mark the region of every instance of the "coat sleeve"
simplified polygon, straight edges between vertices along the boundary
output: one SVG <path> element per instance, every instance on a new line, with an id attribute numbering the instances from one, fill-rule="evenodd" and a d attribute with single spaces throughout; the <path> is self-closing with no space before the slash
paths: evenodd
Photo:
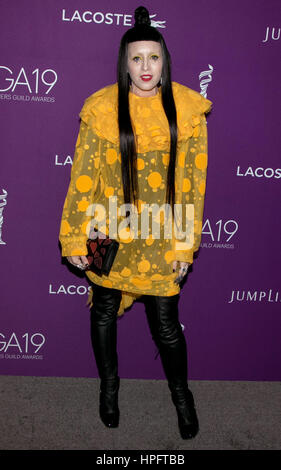
<path id="1" fill-rule="evenodd" d="M 193 254 L 199 249 L 201 240 L 205 196 L 208 159 L 207 126 L 205 114 L 211 109 L 212 103 L 210 100 L 202 99 L 201 113 L 197 116 L 193 116 L 193 134 L 189 140 L 185 155 L 182 154 L 182 162 L 183 169 L 180 181 L 182 197 L 182 232 L 188 233 L 181 239 L 174 237 L 174 244 L 175 260 L 186 262 L 193 264 Z"/>
<path id="2" fill-rule="evenodd" d="M 70 181 L 63 208 L 60 227 L 59 238 L 62 248 L 62 256 L 79 256 L 87 254 L 86 242 L 88 237 L 88 232 L 87 228 L 88 224 L 91 219 L 91 215 L 87 215 L 87 209 L 92 202 L 99 181 L 100 167 L 100 157 L 101 143 L 99 137 L 94 134 L 92 129 L 82 119 L 76 143 Z"/>

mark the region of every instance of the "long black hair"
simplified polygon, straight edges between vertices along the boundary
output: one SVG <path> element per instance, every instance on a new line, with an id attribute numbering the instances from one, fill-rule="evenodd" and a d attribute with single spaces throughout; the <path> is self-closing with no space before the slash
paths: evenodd
<path id="1" fill-rule="evenodd" d="M 128 44 L 135 41 L 141 41 L 145 40 L 158 42 L 161 46 L 163 59 L 162 77 L 161 86 L 162 104 L 169 124 L 170 132 L 170 157 L 167 175 L 166 198 L 166 203 L 172 204 L 172 213 L 174 216 L 175 190 L 175 168 L 177 149 L 177 117 L 171 82 L 171 58 L 163 37 L 157 29 L 151 26 L 151 23 L 148 10 L 144 7 L 140 7 L 135 10 L 134 16 L 135 20 L 135 26 L 129 29 L 122 37 L 119 50 L 117 70 L 118 90 L 118 117 L 121 161 L 122 177 L 124 197 L 124 203 L 132 204 L 132 194 L 134 205 L 138 195 L 138 182 L 136 161 L 137 157 L 135 140 L 129 110 L 129 92 L 131 81 L 130 77 L 127 71 L 128 51 Z"/>

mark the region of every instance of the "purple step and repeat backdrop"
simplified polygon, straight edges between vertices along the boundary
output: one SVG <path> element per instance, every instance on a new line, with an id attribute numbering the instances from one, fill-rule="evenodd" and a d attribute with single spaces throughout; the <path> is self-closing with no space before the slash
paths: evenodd
<path id="1" fill-rule="evenodd" d="M 172 57 L 172 79 L 198 91 L 213 101 L 213 110 L 207 117 L 209 137 L 209 166 L 201 248 L 180 296 L 180 318 L 187 341 L 190 380 L 280 380 L 280 315 L 281 311 L 280 272 L 280 145 L 280 82 L 281 70 L 280 0 L 239 0 L 228 2 L 221 0 L 174 0 L 170 2 L 157 1 L 144 2 L 164 36 Z M 125 0 L 114 1 L 72 0 L 1 0 L 0 59 L 1 157 L 0 212 L 1 300 L 0 347 L 0 371 L 2 375 L 98 377 L 89 335 L 89 310 L 86 304 L 89 284 L 83 273 L 73 272 L 62 262 L 58 237 L 62 208 L 69 182 L 73 154 L 79 126 L 78 114 L 86 97 L 105 85 L 115 83 L 118 47 L 122 34 L 133 25 L 133 10 L 142 3 Z M 118 320 L 119 375 L 124 378 L 165 379 L 159 356 L 155 359 L 156 349 L 149 332 L 143 303 L 138 302 Z"/>

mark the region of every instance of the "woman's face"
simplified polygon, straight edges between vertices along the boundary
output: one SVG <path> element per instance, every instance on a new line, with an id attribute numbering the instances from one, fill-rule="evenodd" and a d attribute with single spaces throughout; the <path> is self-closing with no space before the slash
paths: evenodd
<path id="1" fill-rule="evenodd" d="M 152 96 L 158 93 L 157 85 L 160 80 L 162 72 L 163 60 L 161 45 L 157 42 L 153 41 L 136 41 L 128 44 L 128 72 L 132 81 L 131 88 L 132 92 L 139 96 Z"/>

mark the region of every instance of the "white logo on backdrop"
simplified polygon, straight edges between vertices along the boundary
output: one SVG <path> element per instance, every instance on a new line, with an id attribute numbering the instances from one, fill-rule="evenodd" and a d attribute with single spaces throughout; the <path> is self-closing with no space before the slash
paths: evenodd
<path id="1" fill-rule="evenodd" d="M 22 335 L 18 335 L 14 332 L 6 336 L 2 333 L 0 333 L 0 359 L 26 359 L 37 360 L 43 359 L 43 355 L 38 353 L 44 345 L 46 340 L 44 335 L 38 332 L 31 334 L 27 332 Z"/>
<path id="2" fill-rule="evenodd" d="M 275 33 L 275 28 L 272 28 L 271 37 L 270 36 L 270 30 L 269 26 L 266 28 L 265 39 L 261 41 L 264 43 L 267 42 L 269 40 L 269 36 L 273 41 L 276 41 L 280 39 L 280 34 L 281 28 L 278 28 L 277 33 Z"/>
<path id="3" fill-rule="evenodd" d="M 205 235 L 205 240 L 208 236 L 209 241 L 201 241 L 200 247 L 205 248 L 213 248 L 234 249 L 234 243 L 228 243 L 234 236 L 238 230 L 238 223 L 234 220 L 228 220 L 224 222 L 221 219 L 215 222 L 215 228 L 207 218 L 202 228 L 202 236 Z"/>
<path id="4" fill-rule="evenodd" d="M 128 14 L 118 13 L 111 13 L 109 12 L 105 13 L 98 11 L 99 12 L 87 11 L 79 12 L 79 10 L 75 10 L 74 12 L 67 12 L 65 8 L 62 11 L 62 21 L 68 22 L 72 22 L 77 21 L 81 23 L 93 23 L 100 24 L 102 23 L 110 25 L 125 26 L 132 27 L 133 16 Z M 151 22 L 151 26 L 156 27 L 163 28 L 167 27 L 165 25 L 166 21 L 159 21 L 154 19 L 157 14 L 152 14 L 154 15 L 150 15 Z"/>
<path id="5" fill-rule="evenodd" d="M 154 15 L 150 15 L 151 22 L 151 26 L 161 28 L 166 28 L 165 23 L 167 22 L 165 21 L 161 21 L 153 20 L 152 17 L 153 19 L 156 15 L 155 13 Z"/>
<path id="6" fill-rule="evenodd" d="M 209 69 L 205 71 L 203 71 L 199 74 L 200 86 L 201 91 L 200 94 L 205 98 L 207 98 L 207 89 L 209 84 L 212 80 L 213 67 L 209 64 L 208 63 Z M 207 78 L 202 78 L 205 77 Z"/>
<path id="7" fill-rule="evenodd" d="M 64 166 L 69 164 L 71 165 L 73 164 L 73 160 L 72 160 L 71 156 L 64 157 L 57 155 L 55 155 L 55 165 L 58 166 Z"/>
<path id="8" fill-rule="evenodd" d="M 6 190 L 2 189 L 3 193 L 4 194 L 0 195 L 0 244 L 5 245 L 6 245 L 6 241 L 5 243 L 2 239 L 2 233 L 3 217 L 3 213 L 4 207 L 7 203 L 7 202 L 6 198 L 8 193 L 7 192 Z"/>
<path id="9" fill-rule="evenodd" d="M 275 168 L 277 169 L 270 168 L 266 168 L 260 167 L 254 168 L 250 166 L 245 170 L 239 168 L 241 167 L 239 165 L 237 168 L 236 176 L 247 176 L 261 178 L 274 178 L 279 179 L 281 176 L 281 168 Z"/>
<path id="10" fill-rule="evenodd" d="M 275 292 L 271 289 L 268 291 L 253 291 L 255 292 L 247 291 L 232 291 L 230 301 L 229 299 L 228 303 L 232 303 L 236 301 L 241 302 L 281 302 L 281 296 L 279 300 L 279 291 Z"/>
<path id="11" fill-rule="evenodd" d="M 52 69 L 47 69 L 41 70 L 37 68 L 30 72 L 27 72 L 23 66 L 19 71 L 15 71 L 8 67 L 1 65 L 0 68 L 0 99 L 5 100 L 33 102 L 40 102 L 51 103 L 55 101 L 55 98 L 51 96 L 47 96 L 53 88 L 57 82 L 58 78 L 56 71 Z M 24 93 L 26 94 L 17 94 L 18 92 Z"/>
<path id="12" fill-rule="evenodd" d="M 60 285 L 57 287 L 55 287 L 51 284 L 49 284 L 49 294 L 56 294 L 54 295 L 63 294 L 76 295 L 76 294 L 80 295 L 84 295 L 89 293 L 91 286 L 79 285 L 81 286 L 71 285 L 68 286 Z"/>

